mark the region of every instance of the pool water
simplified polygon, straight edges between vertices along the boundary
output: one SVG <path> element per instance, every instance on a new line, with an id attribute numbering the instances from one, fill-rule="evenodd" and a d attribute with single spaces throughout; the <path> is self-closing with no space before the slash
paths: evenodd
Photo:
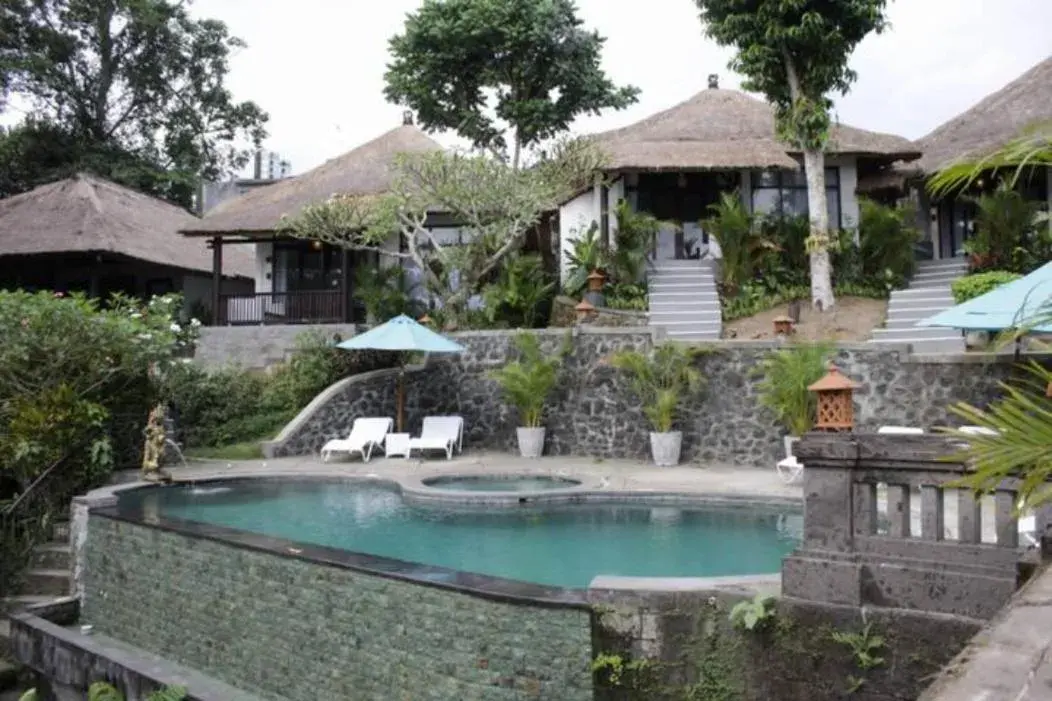
<path id="1" fill-rule="evenodd" d="M 368 484 L 280 481 L 255 482 L 245 481 L 208 485 L 207 489 L 184 487 L 139 490 L 120 497 L 120 508 L 151 511 L 167 517 L 206 523 L 297 541 L 462 571 L 553 586 L 585 588 L 596 575 L 667 577 L 700 577 L 774 573 L 780 570 L 781 558 L 796 547 L 802 519 L 799 511 L 740 506 L 734 508 L 647 506 L 635 504 L 587 504 L 489 509 L 410 505 L 392 488 Z"/>
<path id="2" fill-rule="evenodd" d="M 575 480 L 546 476 L 512 476 L 508 477 L 490 476 L 464 476 L 460 477 L 442 477 L 432 478 L 424 481 L 425 485 L 434 489 L 456 491 L 483 492 L 534 492 L 558 489 L 565 489 L 579 486 L 580 482 Z"/>

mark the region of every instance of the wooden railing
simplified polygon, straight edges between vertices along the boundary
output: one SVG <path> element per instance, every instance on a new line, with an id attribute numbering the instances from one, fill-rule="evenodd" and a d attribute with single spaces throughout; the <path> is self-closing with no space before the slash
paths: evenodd
<path id="1" fill-rule="evenodd" d="M 802 547 L 785 561 L 782 591 L 789 596 L 850 605 L 880 605 L 990 618 L 1015 590 L 1022 571 L 1017 505 L 1019 480 L 1004 480 L 987 499 L 977 499 L 972 491 L 959 488 L 959 481 L 971 468 L 947 457 L 960 452 L 961 442 L 944 437 L 859 434 L 809 434 L 793 450 L 804 465 L 805 522 Z"/>
<path id="2" fill-rule="evenodd" d="M 337 289 L 331 290 L 285 292 L 281 293 L 231 294 L 220 295 L 218 313 L 215 319 L 216 325 L 298 324 L 303 323 L 340 323 L 348 320 L 348 311 L 343 291 Z"/>

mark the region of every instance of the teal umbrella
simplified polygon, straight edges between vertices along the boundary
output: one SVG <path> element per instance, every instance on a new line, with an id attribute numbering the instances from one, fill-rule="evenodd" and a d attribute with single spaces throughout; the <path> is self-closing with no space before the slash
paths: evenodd
<path id="1" fill-rule="evenodd" d="M 946 327 L 965 330 L 998 331 L 1028 326 L 1048 312 L 1052 303 L 1052 261 L 1024 277 L 998 287 L 980 296 L 918 322 L 916 326 L 935 327 Z M 1035 325 L 1029 330 L 1040 333 L 1052 333 L 1052 324 L 1043 323 Z"/>
<path id="2" fill-rule="evenodd" d="M 433 331 L 405 315 L 400 315 L 368 331 L 337 344 L 338 348 L 349 350 L 379 350 L 401 352 L 397 395 L 397 430 L 402 433 L 403 423 L 405 385 L 404 380 L 405 354 L 412 352 L 443 353 L 458 353 L 465 350 L 461 345 Z"/>

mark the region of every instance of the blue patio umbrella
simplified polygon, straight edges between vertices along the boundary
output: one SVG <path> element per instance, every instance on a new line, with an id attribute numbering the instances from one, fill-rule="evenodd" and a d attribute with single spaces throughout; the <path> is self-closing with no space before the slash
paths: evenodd
<path id="1" fill-rule="evenodd" d="M 338 348 L 349 350 L 376 350 L 402 352 L 397 393 L 397 429 L 400 433 L 403 427 L 405 353 L 412 352 L 443 353 L 458 353 L 465 350 L 461 345 L 431 330 L 406 315 L 400 315 L 368 331 L 337 344 Z"/>
<path id="2" fill-rule="evenodd" d="M 1019 280 L 998 287 L 980 296 L 918 322 L 916 326 L 933 327 L 944 327 L 975 331 L 996 331 L 1024 327 L 1039 333 L 1052 333 L 1052 322 L 1031 325 L 1039 318 L 1052 312 L 1052 261 Z"/>

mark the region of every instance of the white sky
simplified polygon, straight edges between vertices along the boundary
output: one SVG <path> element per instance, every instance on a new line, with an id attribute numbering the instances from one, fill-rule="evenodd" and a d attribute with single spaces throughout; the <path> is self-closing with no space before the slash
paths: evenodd
<path id="1" fill-rule="evenodd" d="M 421 0 L 195 0 L 192 9 L 197 16 L 221 19 L 249 45 L 233 57 L 229 85 L 238 99 L 253 99 L 271 114 L 267 147 L 291 161 L 294 173 L 301 173 L 400 124 L 401 108 L 385 103 L 382 93 L 388 38 L 400 31 L 405 15 L 419 6 Z M 918 138 L 1014 78 L 1052 53 L 1052 0 L 890 0 L 891 30 L 864 40 L 850 63 L 860 76 L 849 96 L 838 100 L 838 119 L 854 126 Z M 726 68 L 730 53 L 705 38 L 693 0 L 577 0 L 584 23 L 607 37 L 603 66 L 614 82 L 634 84 L 643 90 L 638 103 L 628 110 L 580 120 L 574 131 L 584 133 L 625 125 L 679 102 L 705 87 L 707 74 L 719 73 L 722 87 L 737 87 L 739 79 Z"/>

